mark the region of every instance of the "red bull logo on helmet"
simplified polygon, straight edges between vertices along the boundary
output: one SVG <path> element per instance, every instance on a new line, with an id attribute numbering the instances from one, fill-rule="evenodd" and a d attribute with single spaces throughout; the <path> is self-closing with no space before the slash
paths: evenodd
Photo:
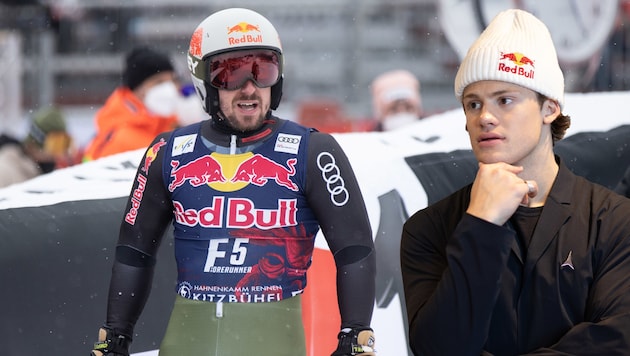
<path id="1" fill-rule="evenodd" d="M 252 31 L 260 32 L 259 26 L 257 25 L 253 25 L 246 22 L 241 22 L 231 27 L 228 27 L 227 30 L 228 30 L 227 35 L 231 34 L 235 32 L 246 33 Z"/>
<path id="2" fill-rule="evenodd" d="M 534 61 L 528 57 L 523 54 L 518 52 L 514 52 L 508 53 L 501 52 L 500 55 L 498 67 L 497 70 L 514 74 L 527 78 L 532 79 L 534 78 Z"/>
<path id="3" fill-rule="evenodd" d="M 260 30 L 259 25 L 255 25 L 245 22 L 241 22 L 231 27 L 227 27 L 228 43 L 230 45 L 234 45 L 256 43 L 262 43 L 263 41 L 262 35 Z M 253 34 L 250 32 L 254 32 Z"/>
<path id="4" fill-rule="evenodd" d="M 191 37 L 191 40 L 189 46 L 189 53 L 190 55 L 200 59 L 202 56 L 202 47 L 203 29 L 202 27 L 198 27 L 194 32 Z"/>

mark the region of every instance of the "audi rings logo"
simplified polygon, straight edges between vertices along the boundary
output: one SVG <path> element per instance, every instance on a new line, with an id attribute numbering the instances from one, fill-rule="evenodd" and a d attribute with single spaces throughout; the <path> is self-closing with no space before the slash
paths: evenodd
<path id="1" fill-rule="evenodd" d="M 277 139 L 278 142 L 293 144 L 299 144 L 301 138 L 297 137 L 283 136 L 279 136 Z"/>
<path id="2" fill-rule="evenodd" d="M 322 173 L 322 177 L 327 185 L 327 189 L 330 193 L 331 202 L 337 206 L 343 206 L 349 201 L 349 194 L 347 190 L 343 179 L 340 174 L 339 168 L 336 164 L 334 156 L 327 152 L 321 152 L 317 158 L 317 164 Z"/>

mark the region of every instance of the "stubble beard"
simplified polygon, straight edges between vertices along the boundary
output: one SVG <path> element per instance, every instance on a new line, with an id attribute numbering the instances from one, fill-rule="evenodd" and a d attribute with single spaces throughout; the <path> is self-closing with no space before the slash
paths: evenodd
<path id="1" fill-rule="evenodd" d="M 240 120 L 235 115 L 227 116 L 227 120 L 230 126 L 234 128 L 235 130 L 244 132 L 247 131 L 252 131 L 257 129 L 261 127 L 264 119 L 264 115 L 255 116 L 249 115 L 242 116 Z"/>
<path id="2" fill-rule="evenodd" d="M 256 130 L 262 126 L 267 113 L 268 109 L 264 108 L 261 106 L 260 115 L 241 115 L 240 120 L 234 112 L 230 115 L 224 115 L 229 125 L 234 129 L 241 132 L 252 131 Z M 242 100 L 255 100 L 259 103 L 263 103 L 257 95 L 251 95 L 253 96 L 235 98 L 234 102 L 235 101 Z M 236 103 L 232 106 L 236 107 Z"/>

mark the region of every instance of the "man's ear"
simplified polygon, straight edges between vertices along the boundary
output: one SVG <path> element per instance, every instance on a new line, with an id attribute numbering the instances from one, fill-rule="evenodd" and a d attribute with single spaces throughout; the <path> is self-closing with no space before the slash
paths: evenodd
<path id="1" fill-rule="evenodd" d="M 560 106 L 557 101 L 550 99 L 546 99 L 542 105 L 541 112 L 543 116 L 543 122 L 546 124 L 551 124 L 561 113 Z"/>

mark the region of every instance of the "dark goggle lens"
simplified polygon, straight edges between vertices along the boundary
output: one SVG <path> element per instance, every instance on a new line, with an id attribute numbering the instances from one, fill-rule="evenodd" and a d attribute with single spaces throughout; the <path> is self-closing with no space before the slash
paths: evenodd
<path id="1" fill-rule="evenodd" d="M 212 57 L 209 64 L 209 79 L 212 86 L 219 89 L 234 90 L 242 87 L 247 80 L 251 80 L 260 88 L 270 87 L 277 83 L 280 77 L 280 65 L 278 56 L 276 52 L 269 50 L 257 50 L 255 51 L 220 54 Z"/>

